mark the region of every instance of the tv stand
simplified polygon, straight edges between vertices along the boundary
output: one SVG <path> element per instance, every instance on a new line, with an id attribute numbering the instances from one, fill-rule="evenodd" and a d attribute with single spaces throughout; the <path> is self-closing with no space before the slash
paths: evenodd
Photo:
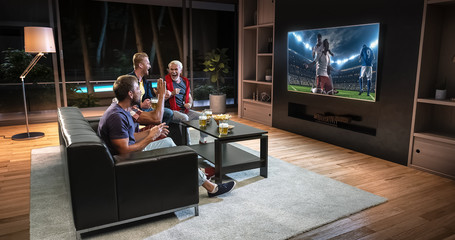
<path id="1" fill-rule="evenodd" d="M 308 121 L 344 129 L 352 131 L 369 135 L 376 136 L 376 129 L 374 128 L 357 125 L 351 123 L 351 120 L 358 121 L 362 120 L 360 116 L 348 115 L 342 115 L 322 114 L 318 113 L 311 115 L 306 112 L 306 106 L 301 104 L 293 103 L 290 102 L 288 105 L 288 116 Z M 349 119 L 349 121 L 346 120 Z"/>

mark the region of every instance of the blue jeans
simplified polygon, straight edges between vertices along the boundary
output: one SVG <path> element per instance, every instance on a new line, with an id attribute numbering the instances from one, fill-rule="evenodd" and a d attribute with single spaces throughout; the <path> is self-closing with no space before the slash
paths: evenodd
<path id="1" fill-rule="evenodd" d="M 143 151 L 148 151 L 161 148 L 172 147 L 176 146 L 172 139 L 168 137 L 163 139 L 149 143 L 144 149 Z M 206 175 L 198 168 L 198 185 L 200 186 L 206 181 L 207 181 Z"/>

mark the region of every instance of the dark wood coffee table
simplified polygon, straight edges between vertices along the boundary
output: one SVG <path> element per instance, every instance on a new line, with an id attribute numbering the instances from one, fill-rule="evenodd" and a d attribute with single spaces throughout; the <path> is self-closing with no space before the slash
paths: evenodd
<path id="1" fill-rule="evenodd" d="M 257 168 L 260 168 L 260 175 L 267 179 L 268 157 L 268 138 L 267 131 L 262 130 L 239 123 L 229 120 L 228 123 L 235 126 L 227 135 L 223 136 L 219 135 L 218 126 L 212 118 L 211 123 L 205 127 L 200 127 L 198 120 L 182 122 L 183 130 L 183 139 L 184 143 L 188 143 L 187 128 L 192 127 L 216 139 L 213 143 L 190 145 L 198 154 L 215 165 L 215 183 L 222 183 L 222 177 L 224 174 Z M 227 143 L 249 140 L 253 140 L 254 139 L 260 139 L 260 157 L 256 156 Z"/>

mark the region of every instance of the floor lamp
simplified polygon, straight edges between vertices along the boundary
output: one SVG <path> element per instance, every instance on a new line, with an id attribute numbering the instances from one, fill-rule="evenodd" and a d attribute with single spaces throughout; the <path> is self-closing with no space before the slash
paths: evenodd
<path id="1" fill-rule="evenodd" d="M 33 59 L 25 70 L 21 75 L 20 78 L 22 82 L 23 97 L 26 123 L 27 132 L 18 134 L 12 136 L 12 140 L 24 140 L 35 139 L 39 138 L 44 137 L 44 132 L 29 132 L 28 113 L 27 108 L 24 79 L 27 75 L 45 53 L 55 53 L 55 47 L 53 33 L 52 28 L 44 27 L 24 27 L 24 32 L 25 52 L 34 53 L 38 53 Z"/>

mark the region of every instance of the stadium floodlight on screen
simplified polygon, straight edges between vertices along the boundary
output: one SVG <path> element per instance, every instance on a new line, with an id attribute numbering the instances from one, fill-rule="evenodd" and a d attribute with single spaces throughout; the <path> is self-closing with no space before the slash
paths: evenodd
<path id="1" fill-rule="evenodd" d="M 287 72 L 288 90 L 294 92 L 336 96 L 345 98 L 376 102 L 377 65 L 378 57 L 379 23 L 368 24 L 304 30 L 288 32 L 288 59 Z"/>

